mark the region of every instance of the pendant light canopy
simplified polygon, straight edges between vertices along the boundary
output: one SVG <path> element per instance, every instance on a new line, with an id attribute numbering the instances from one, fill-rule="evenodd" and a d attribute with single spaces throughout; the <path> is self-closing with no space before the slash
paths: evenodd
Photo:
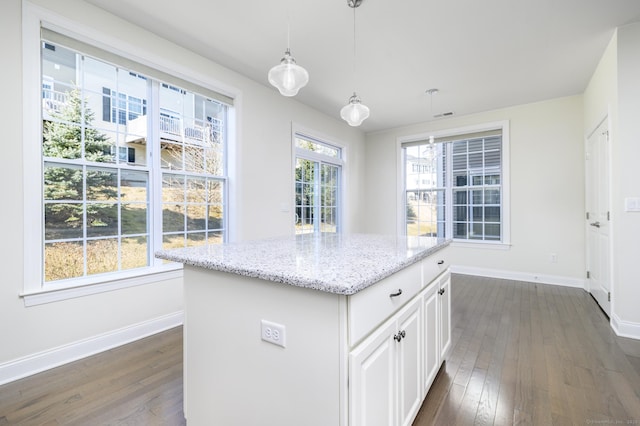
<path id="1" fill-rule="evenodd" d="M 349 125 L 355 127 L 361 125 L 364 120 L 369 117 L 370 113 L 370 109 L 366 105 L 362 104 L 360 99 L 355 92 L 350 98 L 348 104 L 342 108 L 340 112 L 341 118 L 345 120 Z"/>
<path id="2" fill-rule="evenodd" d="M 309 74 L 304 68 L 296 64 L 295 59 L 291 56 L 289 47 L 287 48 L 284 56 L 281 60 L 280 64 L 275 66 L 269 71 L 268 76 L 269 83 L 276 87 L 283 96 L 295 96 L 301 88 L 307 84 L 309 80 Z"/>
<path id="3" fill-rule="evenodd" d="M 354 94 L 350 98 L 348 104 L 342 108 L 340 112 L 341 118 L 345 120 L 349 125 L 355 127 L 361 125 L 364 120 L 370 116 L 370 109 L 365 105 L 361 101 L 354 90 Z M 361 5 L 362 0 L 347 0 L 347 5 L 353 9 L 353 33 L 354 37 L 353 42 L 353 66 L 354 84 L 357 75 L 355 70 L 356 58 L 356 28 L 355 9 Z"/>

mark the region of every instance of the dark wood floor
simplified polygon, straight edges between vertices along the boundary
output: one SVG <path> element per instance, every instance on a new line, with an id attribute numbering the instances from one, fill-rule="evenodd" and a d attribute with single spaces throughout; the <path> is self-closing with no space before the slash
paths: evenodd
<path id="1" fill-rule="evenodd" d="M 640 341 L 618 338 L 611 330 L 607 320 L 588 293 L 578 289 L 502 280 L 454 275 L 452 283 L 453 301 L 452 318 L 453 340 L 450 358 L 441 370 L 413 426 L 437 425 L 496 424 L 568 425 L 607 424 L 640 425 Z M 182 406 L 182 328 L 176 328 L 152 337 L 0 387 L 0 425 L 184 425 Z"/>
<path id="2" fill-rule="evenodd" d="M 80 426 L 109 425 L 162 425 L 173 426 L 186 425 L 182 408 L 182 326 L 136 342 L 14 382 L 0 386 L 0 425 L 76 425 Z"/>
<path id="3" fill-rule="evenodd" d="M 589 294 L 583 290 L 563 287 L 456 275 L 452 283 L 452 307 L 453 341 L 450 357 L 439 373 L 413 425 L 502 425 L 525 424 L 537 425 L 640 424 L 640 341 L 615 337 L 607 318 Z"/>

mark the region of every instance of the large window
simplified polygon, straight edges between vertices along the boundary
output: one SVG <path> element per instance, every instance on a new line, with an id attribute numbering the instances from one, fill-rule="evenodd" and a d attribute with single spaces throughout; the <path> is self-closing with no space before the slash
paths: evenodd
<path id="1" fill-rule="evenodd" d="M 226 140 L 227 104 L 207 96 L 208 90 L 163 81 L 132 66 L 122 66 L 109 55 L 105 59 L 90 46 L 83 50 L 82 44 L 45 30 L 41 44 L 42 190 L 42 267 L 41 282 L 43 286 L 80 284 L 144 273 L 164 264 L 152 255 L 157 249 L 221 243 L 226 237 Z"/>
<path id="2" fill-rule="evenodd" d="M 495 129 L 406 142 L 402 144 L 404 179 L 404 201 L 405 233 L 411 236 L 434 236 L 462 241 L 508 242 L 508 232 L 505 219 L 505 186 L 506 170 L 504 162 L 504 146 L 503 127 Z"/>
<path id="3" fill-rule="evenodd" d="M 295 168 L 295 226 L 296 234 L 319 232 L 330 232 L 334 233 L 340 231 L 340 196 L 342 165 L 342 148 L 296 133 L 295 138 L 296 161 Z"/>

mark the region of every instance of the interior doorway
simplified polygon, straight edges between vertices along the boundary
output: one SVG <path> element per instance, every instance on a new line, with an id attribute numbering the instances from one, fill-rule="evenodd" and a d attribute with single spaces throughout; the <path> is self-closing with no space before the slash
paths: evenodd
<path id="1" fill-rule="evenodd" d="M 608 120 L 606 117 L 592 134 L 586 140 L 586 162 L 585 166 L 586 176 L 586 207 L 587 277 L 588 289 L 606 314 L 610 317 L 611 307 L 611 263 L 610 240 L 610 199 L 609 195 L 610 171 L 609 165 L 610 149 L 610 142 L 608 124 Z"/>

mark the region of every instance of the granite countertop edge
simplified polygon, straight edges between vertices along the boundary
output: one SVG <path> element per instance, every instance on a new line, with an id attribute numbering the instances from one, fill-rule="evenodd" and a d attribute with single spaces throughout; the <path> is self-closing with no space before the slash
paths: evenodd
<path id="1" fill-rule="evenodd" d="M 182 251 L 170 250 L 161 250 L 155 253 L 156 257 L 196 267 L 269 281 L 341 295 L 352 295 L 361 291 L 397 272 L 441 250 L 450 244 L 452 240 L 443 240 L 434 245 L 423 250 L 410 257 L 396 262 L 388 268 L 383 269 L 374 275 L 368 276 L 349 286 L 341 285 L 325 279 L 317 279 L 306 277 L 293 273 L 282 273 L 256 268 L 245 267 L 240 268 L 200 256 L 189 256 Z"/>

